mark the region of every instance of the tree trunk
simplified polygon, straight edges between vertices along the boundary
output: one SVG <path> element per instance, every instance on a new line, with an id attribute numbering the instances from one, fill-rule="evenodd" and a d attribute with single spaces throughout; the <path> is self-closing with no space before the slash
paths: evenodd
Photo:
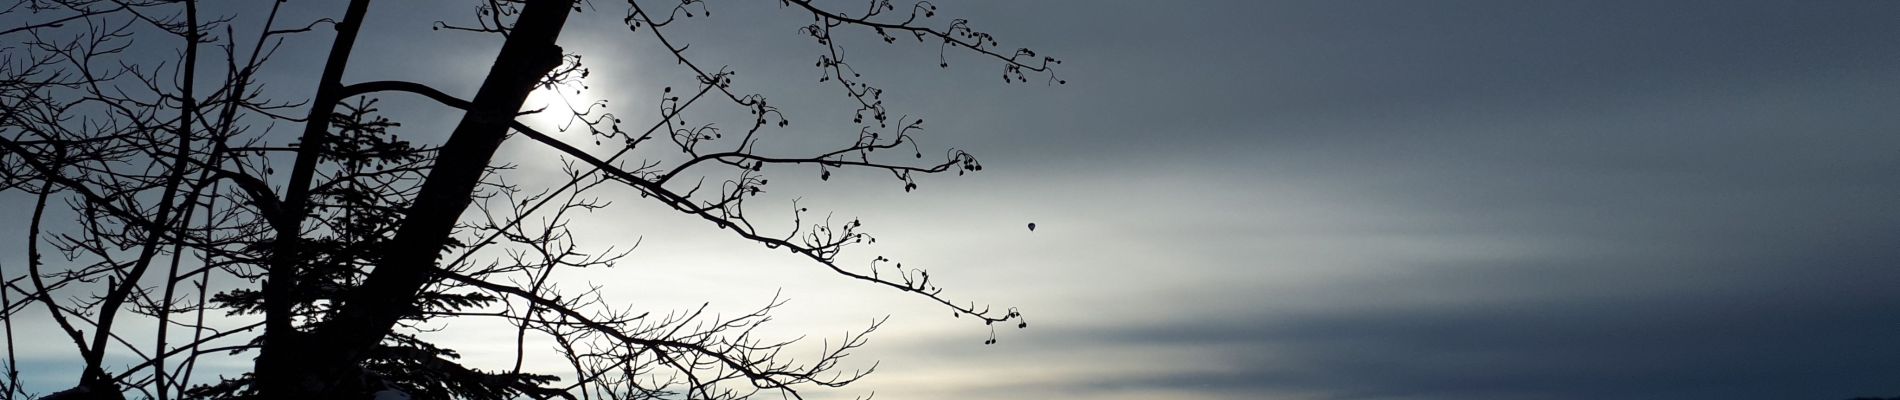
<path id="1" fill-rule="evenodd" d="M 280 203 L 284 205 L 283 212 L 276 215 L 266 215 L 275 232 L 266 278 L 263 286 L 265 322 L 264 341 L 255 364 L 253 388 L 267 397 L 276 397 L 295 392 L 294 388 L 305 385 L 306 348 L 299 332 L 292 322 L 291 313 L 298 299 L 294 298 L 294 285 L 300 260 L 302 218 L 307 214 L 309 190 L 318 165 L 322 143 L 329 136 L 330 119 L 340 99 L 341 78 L 347 66 L 370 0 L 353 0 L 347 5 L 343 19 L 335 25 L 337 34 L 327 56 L 299 143 L 299 148 L 284 198 Z"/>
<path id="2" fill-rule="evenodd" d="M 362 286 L 351 292 L 334 319 L 319 326 L 299 349 L 307 357 L 299 366 L 303 375 L 291 393 L 264 393 L 265 397 L 310 399 L 364 396 L 366 388 L 358 386 L 357 369 L 365 354 L 389 334 L 400 317 L 414 310 L 416 295 L 428 282 L 456 221 L 469 205 L 481 175 L 506 136 L 512 119 L 536 84 L 561 62 L 563 52 L 555 43 L 573 5 L 573 0 L 530 0 L 523 9 L 466 114 L 441 149 L 421 189 L 389 246 Z"/>

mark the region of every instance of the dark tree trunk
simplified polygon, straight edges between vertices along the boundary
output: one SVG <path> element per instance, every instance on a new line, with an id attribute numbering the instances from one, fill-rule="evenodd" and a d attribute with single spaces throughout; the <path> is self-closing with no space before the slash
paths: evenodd
<path id="1" fill-rule="evenodd" d="M 426 179 L 392 241 L 362 286 L 353 291 L 334 318 L 316 329 L 295 349 L 305 358 L 297 363 L 300 377 L 287 393 L 264 393 L 265 397 L 310 399 L 362 396 L 356 371 L 367 351 L 376 347 L 402 316 L 413 310 L 418 292 L 426 285 L 457 220 L 469 205 L 480 177 L 504 139 L 515 114 L 540 80 L 561 62 L 563 52 L 555 43 L 573 4 L 572 0 L 536 0 L 527 2 L 467 112 L 439 152 Z"/>
<path id="2" fill-rule="evenodd" d="M 346 8 L 345 15 L 335 26 L 337 33 L 326 60 L 299 144 L 299 149 L 282 204 L 283 212 L 274 216 L 266 215 L 275 232 L 266 280 L 263 285 L 265 324 L 264 342 L 255 364 L 254 387 L 268 398 L 296 392 L 298 386 L 308 386 L 302 366 L 307 358 L 305 346 L 290 317 L 296 301 L 293 291 L 296 269 L 300 263 L 302 219 L 307 214 L 309 190 L 318 164 L 319 152 L 330 128 L 330 119 L 340 100 L 341 78 L 348 64 L 356 38 L 369 5 L 369 0 L 352 0 Z"/>

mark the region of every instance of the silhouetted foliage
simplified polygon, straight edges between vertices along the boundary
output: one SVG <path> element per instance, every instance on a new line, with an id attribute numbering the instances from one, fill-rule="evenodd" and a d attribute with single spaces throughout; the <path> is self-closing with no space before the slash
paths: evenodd
<path id="1" fill-rule="evenodd" d="M 778 6 L 812 22 L 798 32 L 818 44 L 821 79 L 857 103 L 858 138 L 817 154 L 770 154 L 757 143 L 792 123 L 762 95 L 743 92 L 730 69 L 701 67 L 667 31 L 688 18 L 708 17 L 716 7 L 697 0 L 626 2 L 622 23 L 642 40 L 655 41 L 697 79 L 690 89 L 664 88 L 658 113 L 639 128 L 597 103 L 569 109 L 570 127 L 616 149 L 601 157 L 516 120 L 530 91 L 574 86 L 591 73 L 579 56 L 554 45 L 570 15 L 612 8 L 569 0 L 471 1 L 476 17 L 465 23 L 436 21 L 431 26 L 459 40 L 497 40 L 503 43 L 477 93 L 467 99 L 410 81 L 343 81 L 370 2 L 351 0 L 340 15 L 296 21 L 275 1 L 210 12 L 192 0 L 33 0 L 0 9 L 0 48 L 0 189 L 32 201 L 24 265 L 8 265 L 0 292 L 8 350 L 3 398 L 31 397 L 20 385 L 15 329 L 63 335 L 84 364 L 66 398 L 111 398 L 128 391 L 150 398 L 362 398 L 394 391 L 418 398 L 743 398 L 766 392 L 798 397 L 800 387 L 848 385 L 870 371 L 839 371 L 839 362 L 881 322 L 827 345 L 817 358 L 797 363 L 781 353 L 789 344 L 752 335 L 781 300 L 744 315 L 720 318 L 695 309 L 658 315 L 609 304 L 593 289 L 565 289 L 549 280 L 553 273 L 615 263 L 626 251 L 581 249 L 565 224 L 569 217 L 609 206 L 583 194 L 604 184 L 630 187 L 646 200 L 710 222 L 740 239 L 792 252 L 845 277 L 921 296 L 988 324 L 1022 320 L 1017 310 L 982 307 L 945 298 L 926 272 L 876 257 L 862 269 L 839 259 L 844 248 L 872 241 L 859 222 L 809 219 L 810 210 L 793 203 L 790 231 L 771 231 L 750 219 L 748 203 L 767 185 L 765 170 L 807 171 L 828 181 L 835 169 L 887 171 L 909 192 L 920 174 L 982 170 L 974 156 L 956 149 L 928 163 L 916 141 L 923 119 L 892 116 L 878 87 L 863 80 L 844 57 L 837 35 L 871 34 L 889 44 L 908 38 L 939 47 L 941 67 L 958 51 L 1001 62 L 1005 81 L 1028 82 L 1033 73 L 1062 84 L 1049 70 L 1057 61 L 1026 49 L 1009 50 L 965 20 L 938 18 L 935 4 L 870 1 L 868 6 L 781 0 Z M 458 318 L 495 318 L 516 327 L 514 365 L 463 366 L 457 352 L 419 337 L 424 322 Z M 333 34 L 312 93 L 298 98 L 266 98 L 262 73 L 288 37 Z M 379 106 L 378 96 L 422 96 L 464 116 L 441 144 L 402 140 L 402 125 Z M 505 140 L 532 140 L 560 152 L 565 168 L 554 189 L 529 190 L 507 182 L 520 173 L 492 160 Z M 552 339 L 572 374 L 556 376 L 522 372 L 529 334 Z M 686 124 L 687 109 L 701 103 L 741 108 L 753 117 L 738 129 Z M 201 376 L 204 359 L 252 356 L 254 369 L 237 376 Z M 151 327 L 127 325 L 120 317 L 148 319 Z"/>

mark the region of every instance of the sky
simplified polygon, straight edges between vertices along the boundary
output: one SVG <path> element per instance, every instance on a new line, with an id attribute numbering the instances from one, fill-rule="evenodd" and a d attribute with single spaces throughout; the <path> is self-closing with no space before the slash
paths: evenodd
<path id="1" fill-rule="evenodd" d="M 786 170 L 773 196 L 864 220 L 880 243 L 845 254 L 846 260 L 885 255 L 929 268 L 951 298 L 1021 308 L 1031 327 L 998 330 L 999 344 L 983 345 L 990 331 L 918 297 L 858 284 L 787 253 L 771 251 L 615 191 L 602 192 L 622 205 L 575 224 L 593 246 L 641 243 L 627 264 L 563 277 L 602 285 L 609 298 L 660 311 L 712 302 L 717 309 L 744 310 L 779 296 L 790 300 L 774 325 L 788 335 L 832 336 L 890 315 L 852 366 L 878 362 L 875 375 L 828 396 L 906 399 L 1771 399 L 1900 396 L 1900 182 L 1900 3 L 1883 1 L 984 1 L 938 3 L 938 11 L 996 35 L 1006 49 L 1024 45 L 1064 60 L 1057 72 L 1066 85 L 1002 83 L 996 63 L 953 51 L 940 69 L 935 46 L 854 41 L 849 56 L 867 81 L 881 85 L 892 112 L 929 119 L 922 145 L 970 150 L 986 168 L 969 176 L 933 176 L 910 194 L 889 177 L 846 173 L 821 184 L 813 171 Z M 765 148 L 792 151 L 852 129 L 845 100 L 811 65 L 823 48 L 797 36 L 798 14 L 767 3 L 714 2 L 712 15 L 675 27 L 700 64 L 737 69 L 737 88 L 772 98 L 794 123 Z M 386 0 L 375 4 L 348 81 L 408 79 L 470 94 L 498 44 L 482 36 L 429 30 L 428 20 L 466 18 L 473 8 Z M 575 99 L 612 99 L 612 107 L 649 119 L 659 88 L 690 86 L 689 76 L 650 42 L 618 25 L 622 3 L 595 2 L 563 34 L 561 45 L 584 56 L 594 76 Z M 417 99 L 391 98 L 392 108 L 419 139 L 457 117 Z M 553 172 L 552 152 L 517 139 L 501 152 L 527 176 Z M 279 94 L 305 92 L 319 55 L 286 53 Z M 501 336 L 474 323 L 441 338 L 481 361 Z M 317 5 L 295 11 L 305 17 L 336 12 Z"/>

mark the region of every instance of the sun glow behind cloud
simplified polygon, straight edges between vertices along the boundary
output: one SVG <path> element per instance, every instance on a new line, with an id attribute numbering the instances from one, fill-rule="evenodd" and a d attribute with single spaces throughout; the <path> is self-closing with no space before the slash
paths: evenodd
<path id="1" fill-rule="evenodd" d="M 523 115 L 517 118 L 530 126 L 547 133 L 575 131 L 585 132 L 586 127 L 582 126 L 583 122 L 573 115 L 577 112 L 583 112 L 600 99 L 578 84 L 560 84 L 550 87 L 546 86 L 535 89 L 523 103 Z"/>

